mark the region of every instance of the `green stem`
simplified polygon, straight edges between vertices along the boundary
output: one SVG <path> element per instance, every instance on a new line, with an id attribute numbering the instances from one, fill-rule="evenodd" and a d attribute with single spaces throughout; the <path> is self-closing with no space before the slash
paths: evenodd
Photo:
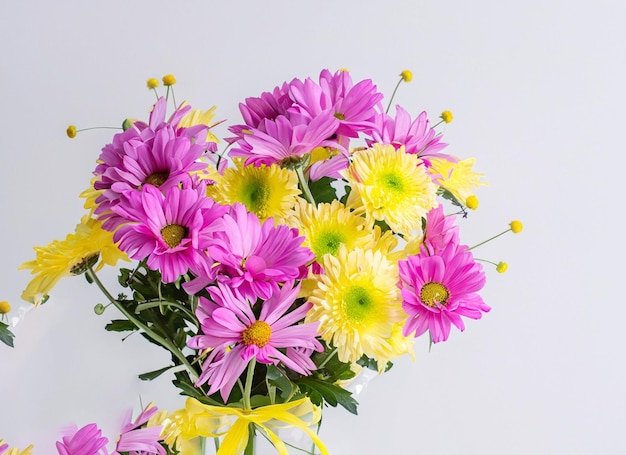
<path id="1" fill-rule="evenodd" d="M 250 398 L 254 374 L 254 370 L 256 365 L 256 356 L 249 361 L 248 367 L 246 380 L 243 397 L 243 401 L 244 409 L 251 410 L 251 405 Z"/>
<path id="2" fill-rule="evenodd" d="M 193 381 L 197 381 L 198 376 L 194 368 L 189 363 L 183 354 L 173 343 L 157 334 L 153 330 L 138 319 L 121 304 L 118 300 L 113 297 L 100 280 L 91 266 L 86 272 L 88 275 L 98 287 L 108 300 L 130 321 L 137 327 L 145 332 L 149 337 L 168 350 L 186 367 Z"/>
<path id="3" fill-rule="evenodd" d="M 484 244 L 488 243 L 488 242 L 497 238 L 505 234 L 510 231 L 512 230 L 510 228 L 488 239 L 473 246 L 466 251 L 470 251 Z"/>
<path id="4" fill-rule="evenodd" d="M 386 110 L 385 113 L 388 113 L 390 109 L 392 102 L 400 85 L 403 81 L 403 78 L 400 78 L 393 91 L 391 96 Z"/>
<path id="5" fill-rule="evenodd" d="M 304 194 L 307 201 L 314 205 L 316 204 L 313 196 L 307 183 L 307 180 L 304 175 L 303 168 L 297 166 L 296 171 L 301 188 Z"/>
<path id="6" fill-rule="evenodd" d="M 246 447 L 244 451 L 244 455 L 254 455 L 255 451 L 254 449 L 255 441 L 255 427 L 253 423 L 250 423 L 249 426 L 248 431 L 249 429 L 248 441 Z"/>
<path id="7" fill-rule="evenodd" d="M 322 369 L 332 358 L 337 352 L 339 348 L 335 348 L 334 350 L 330 352 L 326 358 L 324 359 L 320 365 L 318 365 L 318 369 Z"/>
<path id="8" fill-rule="evenodd" d="M 167 300 L 156 300 L 154 301 L 148 301 L 137 306 L 136 311 L 138 313 L 144 310 L 152 308 L 157 307 L 165 306 L 172 307 L 179 309 L 189 316 L 191 320 L 197 327 L 199 326 L 194 315 L 186 308 L 182 305 L 176 302 L 172 302 Z"/>

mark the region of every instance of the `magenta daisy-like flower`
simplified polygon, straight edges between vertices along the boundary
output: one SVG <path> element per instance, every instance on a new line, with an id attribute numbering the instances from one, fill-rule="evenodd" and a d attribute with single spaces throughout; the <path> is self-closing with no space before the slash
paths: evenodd
<path id="1" fill-rule="evenodd" d="M 188 128 L 177 128 L 178 122 L 191 107 L 187 105 L 176 110 L 169 121 L 165 121 L 166 100 L 162 98 L 154 105 L 148 124 L 137 122 L 127 131 L 114 135 L 113 142 L 103 148 L 94 174 L 97 178 L 94 184 L 95 190 L 105 190 L 95 201 L 98 205 L 95 211 L 104 222 L 104 228 L 112 231 L 123 222 L 111 209 L 119 203 L 121 195 L 129 191 L 136 191 L 148 183 L 164 191 L 180 184 L 189 184 L 191 180 L 190 172 L 206 169 L 206 163 L 197 161 L 207 149 L 206 137 L 207 125 L 201 125 Z"/>
<path id="2" fill-rule="evenodd" d="M 383 98 L 382 94 L 378 92 L 376 87 L 370 79 L 363 80 L 354 85 L 349 72 L 345 71 L 338 71 L 332 74 L 326 69 L 321 72 L 318 85 L 309 78 L 303 82 L 295 78 L 290 84 L 290 93 L 296 104 L 289 110 L 313 119 L 327 111 L 331 111 L 334 117 L 340 120 L 339 124 L 335 133 L 339 136 L 358 137 L 359 132 L 371 129 L 377 112 L 375 108 Z"/>
<path id="3" fill-rule="evenodd" d="M 247 212 L 243 204 L 234 204 L 229 213 L 223 216 L 220 230 L 215 232 L 208 250 L 210 256 L 216 262 L 211 269 L 218 281 L 238 290 L 242 295 L 255 301 L 257 297 L 265 299 L 275 293 L 281 283 L 306 277 L 308 272 L 308 265 L 314 258 L 314 254 L 307 248 L 302 246 L 305 237 L 299 235 L 298 230 L 284 225 L 275 226 L 272 217 L 262 223 L 255 214 Z"/>
<path id="4" fill-rule="evenodd" d="M 442 135 L 437 135 L 434 129 L 430 127 L 426 111 L 422 112 L 416 119 L 412 121 L 409 113 L 397 104 L 396 109 L 396 117 L 394 118 L 385 113 L 379 114 L 376 119 L 376 126 L 372 131 L 372 139 L 365 140 L 371 147 L 374 143 L 391 144 L 397 149 L 404 145 L 405 152 L 418 155 L 423 160 L 427 167 L 430 167 L 430 163 L 427 159 L 428 156 L 433 156 L 444 157 L 449 160 L 452 157 L 438 153 L 448 144 L 441 142 Z"/>
<path id="5" fill-rule="evenodd" d="M 316 365 L 303 361 L 303 356 L 324 349 L 316 338 L 318 323 L 300 323 L 311 307 L 311 303 L 305 303 L 288 313 L 288 311 L 298 296 L 301 285 L 288 282 L 281 288 L 273 290 L 270 296 L 262 302 L 258 319 L 252 309 L 256 301 L 250 301 L 238 292 L 223 284 L 208 289 L 213 302 L 201 297 L 196 314 L 201 324 L 202 334 L 191 338 L 188 342 L 188 346 L 202 351 L 212 349 L 203 365 L 203 371 L 196 384 L 198 386 L 206 382 L 210 384 L 209 395 L 218 391 L 226 402 L 235 383 L 253 357 L 260 363 L 276 365 L 280 363 L 294 371 L 307 376 Z M 285 353 L 280 349 L 286 349 Z"/>
<path id="6" fill-rule="evenodd" d="M 212 232 L 219 227 L 218 219 L 229 209 L 216 203 L 205 195 L 206 187 L 201 182 L 197 188 L 186 188 L 172 187 L 163 194 L 159 189 L 150 185 L 144 186 L 141 191 L 127 193 L 120 203 L 112 209 L 127 222 L 114 233 L 114 241 L 119 243 L 119 248 L 133 258 L 141 260 L 147 257 L 147 267 L 161 272 L 163 281 L 167 283 L 176 281 L 179 276 L 190 270 L 197 274 L 204 274 L 211 266 L 206 250 L 210 243 Z"/>
<path id="7" fill-rule="evenodd" d="M 118 455 L 125 453 L 132 455 L 166 455 L 166 452 L 160 442 L 164 438 L 161 436 L 162 426 L 160 425 L 141 428 L 159 409 L 155 406 L 149 406 L 143 410 L 134 422 L 132 420 L 132 409 L 125 415 L 121 433 L 117 442 L 115 450 L 111 455 Z"/>
<path id="8" fill-rule="evenodd" d="M 426 216 L 426 228 L 424 236 L 423 246 L 427 248 L 428 254 L 435 254 L 440 251 L 444 250 L 447 245 L 451 243 L 457 245 L 459 241 L 459 229 L 455 222 L 455 216 L 444 216 L 443 205 L 439 204 L 436 208 L 430 210 Z"/>
<path id="9" fill-rule="evenodd" d="M 482 313 L 491 310 L 477 293 L 484 286 L 486 279 L 481 265 L 476 262 L 466 246 L 460 246 L 455 243 L 450 243 L 441 251 L 429 256 L 424 247 L 418 255 L 410 256 L 405 260 L 399 261 L 400 288 L 403 300 L 402 306 L 409 316 L 402 332 L 406 336 L 412 334 L 416 337 L 424 333 L 428 330 L 434 343 L 447 340 L 452 324 L 462 331 L 466 328 L 461 316 L 480 320 Z"/>
<path id="10" fill-rule="evenodd" d="M 276 163 L 281 165 L 288 160 L 302 157 L 318 147 L 330 147 L 335 148 L 339 147 L 338 143 L 329 139 L 335 132 L 339 122 L 329 111 L 316 117 L 310 121 L 291 119 L 283 115 L 278 116 L 275 120 L 263 119 L 262 128 L 251 128 L 238 142 L 238 147 L 232 149 L 229 153 L 231 157 L 238 157 L 245 158 L 247 165 L 257 165 L 264 164 L 268 166 Z"/>
<path id="11" fill-rule="evenodd" d="M 59 455 L 109 455 L 106 446 L 108 439 L 102 436 L 102 432 L 94 422 L 85 426 L 80 429 L 75 428 L 62 437 L 62 441 L 56 442 L 57 451 Z"/>

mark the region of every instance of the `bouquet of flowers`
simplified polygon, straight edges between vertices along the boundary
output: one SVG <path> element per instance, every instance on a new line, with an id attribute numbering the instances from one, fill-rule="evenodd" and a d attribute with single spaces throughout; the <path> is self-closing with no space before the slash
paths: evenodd
<path id="1" fill-rule="evenodd" d="M 82 274 L 102 291 L 108 303 L 94 307 L 98 315 L 113 305 L 120 313 L 104 327 L 113 332 L 136 332 L 171 354 L 171 361 L 139 376 L 146 381 L 168 373 L 181 394 L 188 396 L 185 408 L 169 413 L 149 404 L 135 420 L 127 414 L 112 454 L 204 454 L 204 442 L 212 437 L 217 454 L 253 454 L 256 435 L 266 437 L 281 455 L 289 452 L 277 430 L 295 426 L 313 441 L 308 453 L 329 453 L 316 431 L 324 405 L 339 406 L 356 415 L 358 405 L 348 386 L 365 369 L 386 373 L 396 358 L 413 352 L 413 339 L 428 334 L 432 343 L 447 341 L 452 326 L 464 331 L 463 318 L 478 319 L 491 309 L 478 294 L 486 280 L 482 264 L 473 255 L 473 248 L 461 243 L 457 221 L 479 206 L 473 190 L 484 183 L 473 169 L 474 158 L 461 159 L 447 153 L 437 126 L 453 119 L 447 110 L 432 127 L 425 111 L 414 118 L 398 104 L 393 115 L 370 78 L 354 83 L 349 72 L 322 70 L 318 81 L 294 79 L 238 105 L 244 122 L 227 127 L 231 136 L 220 142 L 213 132 L 215 107 L 204 112 L 174 101 L 174 76 L 165 75 L 166 96 L 158 96 L 159 80 L 149 79 L 146 85 L 158 95 L 146 121 L 125 119 L 122 128 L 101 151 L 89 188 L 81 194 L 88 212 L 67 238 L 36 249 L 36 258 L 19 266 L 35 274 L 21 296 L 36 306 L 44 303 L 59 278 Z M 108 439 L 94 423 L 68 429 L 56 445 L 59 455 L 108 454 Z M 133 261 L 119 269 L 119 290 L 106 289 L 97 272 L 120 261 Z M 14 340 L 6 323 L 0 323 L 0 339 L 11 346 Z M 31 447 L 21 452 L 0 441 L 0 454 L 27 454 Z M 504 232 L 521 232 L 522 224 L 514 220 Z M 410 71 L 404 70 L 396 87 L 413 79 Z M 492 263 L 498 272 L 506 271 L 506 262 Z M 71 139 L 80 131 L 70 125 L 66 132 Z M 8 302 L 0 302 L 0 314 L 10 311 Z M 166 115 L 171 100 L 173 113 Z"/>

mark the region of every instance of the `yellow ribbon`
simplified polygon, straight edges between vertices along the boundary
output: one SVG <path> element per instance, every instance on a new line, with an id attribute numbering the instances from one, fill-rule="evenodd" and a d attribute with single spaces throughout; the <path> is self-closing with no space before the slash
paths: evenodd
<path id="1" fill-rule="evenodd" d="M 321 410 L 312 404 L 309 398 L 305 398 L 287 403 L 264 406 L 249 410 L 237 408 L 206 405 L 193 398 L 187 398 L 185 409 L 177 412 L 179 429 L 179 436 L 185 439 L 191 439 L 200 436 L 214 438 L 225 436 L 216 455 L 239 455 L 244 451 L 248 441 L 250 424 L 254 424 L 268 436 L 280 455 L 289 455 L 286 445 L 271 428 L 284 427 L 295 427 L 306 433 L 320 450 L 321 455 L 328 455 L 328 451 L 319 437 L 309 427 L 318 423 L 321 417 Z M 311 418 L 303 421 L 303 416 Z"/>

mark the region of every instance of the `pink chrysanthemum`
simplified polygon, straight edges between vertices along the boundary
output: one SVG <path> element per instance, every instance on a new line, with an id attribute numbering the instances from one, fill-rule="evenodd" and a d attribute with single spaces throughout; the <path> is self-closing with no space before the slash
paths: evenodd
<path id="1" fill-rule="evenodd" d="M 415 154 L 422 158 L 426 166 L 430 168 L 430 163 L 426 157 L 433 156 L 451 158 L 447 155 L 437 153 L 448 145 L 441 142 L 442 136 L 436 134 L 435 130 L 429 126 L 428 116 L 426 112 L 422 112 L 416 119 L 412 121 L 409 113 L 398 105 L 396 108 L 396 115 L 395 119 L 385 113 L 379 114 L 376 119 L 376 127 L 372 132 L 372 139 L 365 140 L 371 147 L 374 143 L 391 144 L 397 149 L 404 145 L 405 153 Z"/>
<path id="2" fill-rule="evenodd" d="M 325 68 L 320 75 L 318 85 L 309 78 L 303 82 L 295 78 L 290 84 L 290 93 L 296 104 L 290 108 L 290 113 L 298 113 L 312 119 L 329 110 L 340 121 L 335 134 L 339 136 L 358 137 L 359 132 L 371 129 L 377 112 L 375 108 L 383 98 L 382 94 L 378 92 L 376 87 L 370 79 L 363 80 L 354 85 L 349 72 L 345 71 L 338 71 L 333 75 Z"/>
<path id="3" fill-rule="evenodd" d="M 263 301 L 258 319 L 250 306 L 255 304 L 256 299 L 251 302 L 236 290 L 222 284 L 208 289 L 213 302 L 201 297 L 196 314 L 201 324 L 202 334 L 191 338 L 188 342 L 188 346 L 202 351 L 212 349 L 203 365 L 203 372 L 195 385 L 199 386 L 207 381 L 210 385 L 209 396 L 219 391 L 225 402 L 228 398 L 233 386 L 253 356 L 260 363 L 276 365 L 280 363 L 294 371 L 307 376 L 315 366 L 312 362 L 307 362 L 302 358 L 313 351 L 320 351 L 324 349 L 316 338 L 318 323 L 301 323 L 310 307 L 311 303 L 305 303 L 288 313 L 300 291 L 300 284 L 289 282 L 279 289 L 274 289 L 270 296 Z M 285 354 L 279 349 L 287 348 Z"/>
<path id="4" fill-rule="evenodd" d="M 208 249 L 209 254 L 215 262 L 212 270 L 218 281 L 238 290 L 242 295 L 254 300 L 258 297 L 266 299 L 278 289 L 280 283 L 287 281 L 301 279 L 307 276 L 308 270 L 307 265 L 314 259 L 314 255 L 308 248 L 301 246 L 305 237 L 300 236 L 297 229 L 282 225 L 275 226 L 272 217 L 261 223 L 255 214 L 247 212 L 243 204 L 234 204 L 229 213 L 223 216 L 221 229 L 215 233 Z"/>
<path id="5" fill-rule="evenodd" d="M 161 272 L 163 281 L 167 283 L 176 281 L 178 277 L 190 270 L 197 274 L 202 274 L 209 270 L 211 263 L 205 252 L 210 243 L 212 233 L 220 223 L 215 222 L 229 209 L 216 203 L 205 195 L 205 185 L 201 183 L 197 188 L 184 188 L 172 187 L 163 194 L 160 190 L 150 185 L 143 187 L 141 191 L 127 193 L 121 202 L 113 208 L 115 213 L 124 218 L 128 223 L 121 226 L 114 234 L 114 241 L 119 243 L 119 248 L 133 258 L 139 260 L 147 258 L 147 267 Z"/>
<path id="6" fill-rule="evenodd" d="M 440 203 L 436 208 L 430 210 L 426 216 L 426 227 L 423 244 L 427 249 L 429 255 L 433 255 L 440 251 L 444 250 L 447 245 L 451 243 L 456 245 L 459 241 L 459 229 L 455 222 L 455 216 L 444 216 L 443 207 Z"/>
<path id="7" fill-rule="evenodd" d="M 141 427 L 147 423 L 151 416 L 155 414 L 159 409 L 155 406 L 148 405 L 140 414 L 134 422 L 132 420 L 132 410 L 129 410 L 125 416 L 120 436 L 117 442 L 115 450 L 111 455 L 119 455 L 123 453 L 130 455 L 166 455 L 166 452 L 160 442 L 164 439 L 161 435 L 162 425 L 151 426 L 143 428 Z"/>
<path id="8" fill-rule="evenodd" d="M 410 256 L 405 260 L 399 261 L 400 287 L 403 300 L 402 306 L 409 316 L 403 331 L 404 336 L 412 334 L 416 337 L 424 333 L 428 330 L 434 343 L 447 340 L 452 323 L 462 332 L 465 327 L 461 316 L 480 320 L 482 313 L 491 310 L 477 293 L 485 284 L 485 275 L 481 265 L 476 262 L 466 246 L 460 246 L 455 243 L 449 243 L 443 250 L 434 255 L 429 256 L 423 247 L 419 255 Z"/>
<path id="9" fill-rule="evenodd" d="M 57 450 L 59 455 L 109 455 L 106 446 L 108 439 L 102 436 L 102 431 L 93 423 L 85 426 L 78 430 L 74 426 L 74 430 L 63 436 L 61 441 L 56 442 Z"/>
<path id="10" fill-rule="evenodd" d="M 310 121 L 290 119 L 283 115 L 279 115 L 275 120 L 264 119 L 259 128 L 251 128 L 238 142 L 238 147 L 231 149 L 229 156 L 245 158 L 247 165 L 261 165 L 283 164 L 289 160 L 298 159 L 309 153 L 318 147 L 338 147 L 337 143 L 329 139 L 337 129 L 338 121 L 329 111 L 316 117 Z"/>
<path id="11" fill-rule="evenodd" d="M 150 116 L 149 124 L 135 122 L 131 128 L 124 132 L 115 135 L 112 143 L 105 146 L 99 158 L 99 163 L 94 172 L 96 179 L 94 185 L 95 190 L 105 190 L 96 200 L 97 205 L 95 212 L 104 221 L 104 228 L 111 231 L 124 222 L 112 212 L 112 208 L 118 204 L 121 195 L 129 191 L 136 191 L 146 184 L 150 184 L 164 191 L 180 184 L 189 184 L 191 180 L 190 172 L 206 169 L 207 164 L 197 161 L 206 150 L 216 146 L 213 142 L 206 143 L 207 125 L 199 125 L 188 128 L 177 128 L 178 123 L 191 106 L 184 106 L 175 111 L 169 121 L 165 122 L 166 101 L 161 97 L 154 106 Z"/>

